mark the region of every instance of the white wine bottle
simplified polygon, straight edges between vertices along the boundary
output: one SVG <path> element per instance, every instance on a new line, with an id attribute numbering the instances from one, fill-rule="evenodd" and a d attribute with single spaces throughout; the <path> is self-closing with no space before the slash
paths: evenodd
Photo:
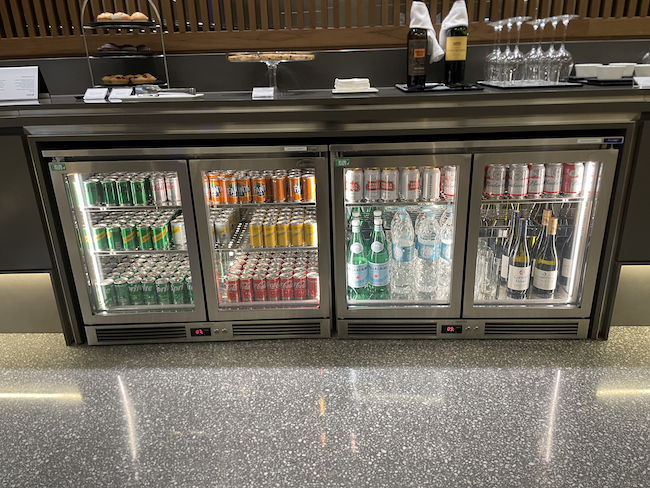
<path id="1" fill-rule="evenodd" d="M 544 209 L 542 216 L 542 227 L 539 234 L 536 238 L 532 248 L 531 255 L 533 260 L 532 265 L 532 277 L 534 280 L 535 268 L 535 261 L 540 249 L 547 234 L 548 227 L 552 212 L 550 209 Z"/>
<path id="2" fill-rule="evenodd" d="M 558 279 L 560 284 L 564 286 L 567 286 L 573 273 L 573 271 L 575 264 L 573 258 L 573 254 L 575 239 L 574 239 L 576 230 L 574 226 L 575 222 L 570 225 L 570 236 L 564 243 L 561 250 L 561 262 L 560 275 Z"/>
<path id="3" fill-rule="evenodd" d="M 531 259 L 527 241 L 527 227 L 528 221 L 524 219 L 520 219 L 516 241 L 512 247 L 509 259 L 507 288 L 506 293 L 509 298 L 521 299 L 525 299 L 530 285 L 531 263 Z"/>
<path id="4" fill-rule="evenodd" d="M 557 218 L 551 218 L 548 225 L 548 232 L 536 256 L 532 291 L 537 296 L 541 298 L 552 298 L 554 294 L 557 285 L 559 260 L 558 259 L 556 246 Z"/>
<path id="5" fill-rule="evenodd" d="M 508 275 L 509 257 L 512 250 L 512 246 L 516 238 L 517 227 L 520 215 L 520 211 L 512 211 L 511 216 L 510 225 L 506 239 L 503 246 L 503 252 L 501 258 L 501 277 L 500 281 L 503 286 L 507 286 Z"/>

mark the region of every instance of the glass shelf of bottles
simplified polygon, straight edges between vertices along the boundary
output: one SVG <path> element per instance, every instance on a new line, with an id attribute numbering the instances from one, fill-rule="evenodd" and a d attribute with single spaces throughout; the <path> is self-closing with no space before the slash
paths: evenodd
<path id="1" fill-rule="evenodd" d="M 366 201 L 356 202 L 345 202 L 345 207 L 386 207 L 409 206 L 415 206 L 419 207 L 426 206 L 445 206 L 454 204 L 453 200 L 446 201 L 444 200 L 439 200 L 437 201 L 398 201 L 390 202 L 378 201 L 370 202 Z"/>
<path id="2" fill-rule="evenodd" d="M 123 206 L 117 205 L 106 205 L 92 206 L 88 205 L 80 208 L 90 212 L 119 212 L 138 211 L 145 210 L 182 209 L 181 205 L 162 203 L 155 205 L 128 205 Z"/>
<path id="3" fill-rule="evenodd" d="M 299 207 L 316 207 L 316 202 L 299 202 L 265 202 L 233 203 L 210 203 L 210 208 L 276 208 Z"/>

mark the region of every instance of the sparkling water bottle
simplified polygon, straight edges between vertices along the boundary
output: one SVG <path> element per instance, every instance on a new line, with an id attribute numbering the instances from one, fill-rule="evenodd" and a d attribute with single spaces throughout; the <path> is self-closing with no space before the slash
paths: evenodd
<path id="1" fill-rule="evenodd" d="M 380 212 L 379 218 L 374 218 L 374 228 L 372 236 L 368 260 L 368 270 L 369 290 L 370 298 L 376 300 L 388 299 L 389 277 L 390 270 L 389 256 L 386 244 L 386 241 L 383 229 L 383 223 Z"/>
<path id="2" fill-rule="evenodd" d="M 347 295 L 349 300 L 363 300 L 368 299 L 368 263 L 367 256 L 360 230 L 360 221 L 355 218 L 352 222 L 352 234 L 349 241 L 346 254 Z"/>
<path id="3" fill-rule="evenodd" d="M 410 299 L 413 289 L 415 237 L 413 227 L 410 216 L 406 211 L 405 207 L 399 207 L 391 225 L 392 253 L 390 265 L 390 282 L 391 298 L 402 299 Z"/>
<path id="4" fill-rule="evenodd" d="M 449 300 L 451 277 L 451 271 L 453 255 L 453 240 L 454 230 L 453 207 L 449 205 L 441 218 L 442 224 L 440 228 L 440 255 L 438 265 L 438 272 L 436 292 L 436 299 L 445 301 Z"/>
<path id="5" fill-rule="evenodd" d="M 439 230 L 438 223 L 433 212 L 429 211 L 425 215 L 416 225 L 417 256 L 415 262 L 415 278 L 417 291 L 420 299 L 429 300 L 435 297 L 440 249 Z"/>

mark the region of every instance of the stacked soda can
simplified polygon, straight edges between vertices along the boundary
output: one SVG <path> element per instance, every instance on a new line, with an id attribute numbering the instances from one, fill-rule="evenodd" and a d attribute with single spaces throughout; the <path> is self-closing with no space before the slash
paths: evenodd
<path id="1" fill-rule="evenodd" d="M 217 247 L 227 247 L 236 231 L 240 222 L 240 213 L 238 208 L 210 208 L 210 226 L 214 236 L 214 240 Z"/>
<path id="2" fill-rule="evenodd" d="M 151 255 L 143 254 L 129 257 L 105 256 L 101 258 L 101 265 L 103 278 L 98 287 L 98 296 L 100 308 L 108 309 L 117 306 L 127 306 L 178 305 L 194 303 L 193 286 L 188 255 L 181 254 L 175 255 Z"/>
<path id="3" fill-rule="evenodd" d="M 302 251 L 270 252 L 238 252 L 229 267 L 225 281 L 225 300 L 231 302 L 313 300 L 319 297 L 318 251 Z"/>
<path id="4" fill-rule="evenodd" d="M 82 181 L 85 204 L 91 206 L 106 206 L 181 205 L 181 195 L 179 179 L 176 172 L 113 172 L 94 174 Z"/>
<path id="5" fill-rule="evenodd" d="M 318 239 L 316 210 L 312 208 L 293 207 L 285 208 L 258 208 L 252 215 L 249 225 L 249 236 L 250 246 L 254 248 L 318 246 Z"/>
<path id="6" fill-rule="evenodd" d="M 203 187 L 206 198 L 206 203 L 214 205 L 240 203 L 271 203 L 316 202 L 316 178 L 314 169 L 307 169 L 275 170 L 256 171 L 244 170 L 224 170 L 207 172 L 203 174 Z"/>
<path id="7" fill-rule="evenodd" d="M 356 168 L 345 169 L 344 179 L 345 200 L 350 203 L 371 202 L 395 202 L 400 201 L 409 202 L 454 201 L 457 175 L 456 166 L 438 167 L 428 166 L 420 167 L 410 166 L 399 169 L 395 167 L 387 167 L 382 169 L 374 167 L 364 169 Z"/>
<path id="8" fill-rule="evenodd" d="M 532 199 L 546 197 L 576 197 L 582 194 L 585 175 L 585 163 L 577 162 L 573 163 L 546 163 L 518 164 L 502 165 L 498 164 L 485 166 L 485 173 L 483 197 L 489 199 L 509 198 L 518 199 L 528 198 Z"/>
<path id="9" fill-rule="evenodd" d="M 143 210 L 141 211 L 109 212 L 98 214 L 92 214 L 91 227 L 83 230 L 87 248 L 97 250 L 103 251 L 140 250 L 158 249 L 162 250 L 175 249 L 185 249 L 187 245 L 187 237 L 183 215 L 179 211 L 169 210 Z"/>

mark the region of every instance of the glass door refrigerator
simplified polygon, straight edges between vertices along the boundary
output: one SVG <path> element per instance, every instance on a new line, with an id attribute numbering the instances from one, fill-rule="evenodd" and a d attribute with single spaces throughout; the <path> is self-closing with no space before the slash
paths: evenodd
<path id="1" fill-rule="evenodd" d="M 205 322 L 206 314 L 188 171 L 187 160 L 111 160 L 111 150 L 69 150 L 65 151 L 42 151 L 48 161 L 50 174 L 86 332 L 88 344 L 104 344 L 192 340 L 195 323 Z"/>
<path id="2" fill-rule="evenodd" d="M 471 154 L 435 154 L 435 145 L 426 143 L 402 144 L 339 145 L 331 146 L 334 283 L 338 335 L 343 338 L 384 337 L 413 337 L 428 338 L 437 336 L 440 328 L 454 330 L 457 326 L 453 319 L 461 317 L 465 241 L 471 168 Z"/>
<path id="3" fill-rule="evenodd" d="M 331 333 L 329 187 L 326 146 L 232 147 L 206 149 L 201 155 L 198 149 L 192 153 L 201 158 L 190 161 L 190 165 L 205 282 L 209 321 L 219 323 L 225 339 L 284 338 L 299 337 L 329 337 Z"/>

